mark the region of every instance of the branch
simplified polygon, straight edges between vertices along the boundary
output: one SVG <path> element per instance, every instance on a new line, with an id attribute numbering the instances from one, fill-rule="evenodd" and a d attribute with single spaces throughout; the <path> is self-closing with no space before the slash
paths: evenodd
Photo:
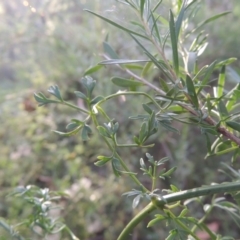
<path id="1" fill-rule="evenodd" d="M 163 209 L 166 204 L 170 204 L 178 201 L 182 201 L 188 199 L 207 195 L 211 195 L 216 194 L 228 192 L 235 192 L 240 190 L 240 182 L 234 182 L 230 183 L 225 183 L 208 186 L 200 187 L 169 194 L 161 197 L 153 197 L 151 202 L 131 220 L 123 230 L 117 239 L 118 240 L 128 240 L 130 235 L 135 227 L 146 217 L 152 212 L 157 209 Z"/>

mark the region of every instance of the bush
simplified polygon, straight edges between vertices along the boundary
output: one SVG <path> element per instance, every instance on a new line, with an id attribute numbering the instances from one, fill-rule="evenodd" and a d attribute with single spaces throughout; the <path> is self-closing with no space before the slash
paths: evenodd
<path id="1" fill-rule="evenodd" d="M 55 98 L 51 98 L 41 93 L 35 94 L 35 98 L 40 106 L 54 103 L 67 106 L 77 111 L 76 117 L 71 119 L 67 127 L 68 132 L 56 131 L 61 137 L 70 137 L 79 133 L 85 144 L 94 133 L 98 135 L 97 145 L 99 153 L 95 166 L 100 167 L 110 165 L 116 177 L 125 177 L 132 180 L 129 191 L 123 194 L 133 198 L 132 207 L 141 209 L 123 229 L 117 239 L 129 239 L 130 235 L 138 236 L 135 227 L 141 222 L 148 227 L 167 223 L 169 233 L 158 231 L 157 234 L 166 239 L 201 239 L 199 230 L 207 233 L 211 239 L 231 239 L 225 235 L 231 233 L 226 231 L 222 234 L 214 232 L 206 223 L 206 218 L 217 208 L 227 211 L 237 223 L 239 219 L 238 193 L 240 189 L 238 171 L 226 164 L 222 166 L 227 177 L 222 177 L 221 183 L 212 185 L 207 182 L 201 182 L 203 187 L 192 188 L 194 184 L 184 182 L 184 177 L 190 173 L 182 170 L 181 180 L 177 174 L 177 167 L 194 168 L 191 164 L 186 162 L 184 158 L 196 158 L 196 154 L 192 153 L 188 156 L 180 155 L 177 162 L 168 161 L 168 157 L 161 156 L 159 161 L 150 153 L 159 135 L 176 137 L 182 125 L 182 142 L 173 142 L 173 150 L 177 146 L 174 153 L 168 153 L 169 157 L 185 152 L 189 128 L 184 126 L 193 126 L 200 131 L 205 138 L 207 152 L 206 157 L 219 156 L 228 153 L 232 153 L 232 164 L 235 164 L 239 153 L 240 140 L 238 136 L 240 126 L 237 121 L 238 115 L 238 106 L 239 84 L 230 90 L 225 89 L 226 67 L 237 59 L 232 58 L 222 61 L 215 61 L 199 69 L 197 60 L 207 46 L 207 39 L 205 33 L 197 31 L 208 23 L 229 13 L 222 13 L 212 17 L 196 26 L 190 26 L 190 22 L 197 2 L 178 1 L 174 3 L 169 13 L 169 20 L 157 11 L 163 6 L 161 1 L 153 5 L 154 1 L 120 1 L 138 15 L 138 20 L 130 22 L 129 26 L 125 26 L 89 10 L 86 10 L 128 34 L 145 55 L 144 59 L 121 59 L 118 54 L 111 46 L 107 38 L 104 44 L 104 54 L 105 60 L 87 70 L 81 82 L 80 91 L 74 91 L 75 95 L 78 100 L 78 104 L 73 104 L 65 99 L 57 86 L 50 87 L 48 91 Z M 77 239 L 64 223 L 57 227 L 48 216 L 52 199 L 47 190 L 35 189 L 32 193 L 32 187 L 18 189 L 15 193 L 34 205 L 37 219 L 28 219 L 26 226 L 31 228 L 38 234 L 45 237 L 55 232 L 64 229 L 71 235 L 72 239 Z M 122 90 L 103 97 L 96 89 L 97 82 L 90 76 L 101 70 L 103 66 L 114 65 L 121 70 L 110 79 L 112 83 Z M 123 115 L 130 118 L 131 130 L 123 135 L 122 123 L 126 120 L 115 110 L 122 108 Z M 84 186 L 88 185 L 93 167 L 89 167 L 89 172 L 85 172 L 86 179 L 80 188 L 83 195 L 85 194 Z M 108 181 L 102 182 L 104 178 L 108 179 L 108 174 L 99 169 L 99 174 L 103 176 L 98 184 L 103 188 L 108 188 Z M 94 232 L 101 232 L 109 222 L 99 224 L 100 220 L 94 226 Z M 133 111 L 123 108 L 127 100 L 134 101 Z M 211 86 L 212 76 L 216 71 L 218 75 L 217 86 Z M 145 152 L 145 157 L 139 160 L 139 170 L 135 170 L 137 156 Z M 201 215 L 196 213 L 192 206 L 204 209 Z M 21 239 L 20 234 L 11 231 L 10 227 L 5 223 L 9 232 Z M 98 191 L 92 192 L 92 198 L 99 199 Z M 105 233 L 105 239 L 110 239 L 118 233 L 114 233 L 111 237 Z M 71 211 L 71 221 L 78 221 Z M 120 204 L 115 206 L 111 205 L 111 209 L 120 209 Z M 158 178 L 166 181 L 163 185 L 159 183 Z M 104 198 L 110 198 L 113 193 L 109 192 Z M 153 75 L 157 76 L 153 82 L 149 80 Z M 111 184 L 118 184 L 110 176 Z M 188 186 L 188 190 L 181 190 L 183 185 Z M 149 222 L 145 224 L 144 219 L 150 216 Z M 121 219 L 121 210 L 115 215 Z M 209 175 L 219 175 L 214 170 Z M 105 88 L 109 88 L 110 83 L 105 83 Z M 158 212 L 155 216 L 150 215 L 154 211 Z M 227 197 L 222 197 L 223 193 L 228 193 Z M 118 185 L 123 188 L 121 179 Z M 47 194 L 46 200 L 41 194 Z M 84 196 L 80 203 L 84 205 Z M 36 226 L 42 230 L 36 232 Z M 141 149 L 140 154 L 134 149 Z M 64 201 L 68 201 L 67 197 L 63 196 Z M 161 191 L 162 186 L 168 188 Z M 107 149 L 102 148 L 103 142 Z M 140 171 L 145 177 L 139 176 Z M 128 205 L 122 203 L 128 210 Z M 83 233 L 81 237 L 88 237 Z M 148 204 L 144 207 L 146 200 Z M 60 166 L 61 171 L 65 170 Z M 140 128 L 139 132 L 135 131 Z"/>

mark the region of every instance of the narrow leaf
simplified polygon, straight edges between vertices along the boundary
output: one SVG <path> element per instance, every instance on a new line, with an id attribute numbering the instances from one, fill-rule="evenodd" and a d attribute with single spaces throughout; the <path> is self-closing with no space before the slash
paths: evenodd
<path id="1" fill-rule="evenodd" d="M 137 207 L 140 201 L 140 199 L 143 197 L 141 195 L 137 195 L 133 200 L 132 207 L 133 209 Z"/>
<path id="2" fill-rule="evenodd" d="M 152 12 L 153 12 L 159 7 L 162 2 L 162 0 L 161 0 L 153 7 Z"/>
<path id="3" fill-rule="evenodd" d="M 142 86 L 144 85 L 140 82 L 139 82 L 132 80 L 118 77 L 114 77 L 110 80 L 116 85 L 122 87 L 137 87 Z"/>
<path id="4" fill-rule="evenodd" d="M 197 92 L 197 95 L 200 93 L 203 88 L 203 86 L 205 86 L 209 80 L 212 73 L 213 72 L 216 65 L 216 61 L 214 61 L 211 65 L 206 68 L 205 74 L 202 80 L 202 86 L 200 87 L 199 88 Z M 204 67 L 203 70 L 205 70 Z"/>
<path id="5" fill-rule="evenodd" d="M 77 97 L 81 99 L 82 99 L 86 100 L 87 98 L 85 94 L 79 91 L 75 91 L 74 93 L 76 96 Z"/>
<path id="6" fill-rule="evenodd" d="M 127 64 L 145 62 L 143 63 L 148 62 L 150 61 L 148 60 L 136 60 L 120 59 L 113 59 L 109 60 L 105 60 L 97 64 L 102 65 L 110 65 L 115 64 L 113 65 L 118 64 Z"/>
<path id="7" fill-rule="evenodd" d="M 114 50 L 109 44 L 108 42 L 103 42 L 103 47 L 104 51 L 110 58 L 114 59 L 118 59 L 119 57 L 118 55 Z"/>
<path id="8" fill-rule="evenodd" d="M 177 38 L 175 25 L 174 18 L 172 11 L 170 9 L 170 18 L 169 25 L 170 33 L 171 43 L 173 59 L 173 63 L 176 74 L 178 77 L 179 72 L 179 68 L 178 51 L 178 38 Z"/>
<path id="9" fill-rule="evenodd" d="M 152 67 L 153 65 L 154 64 L 150 61 L 146 63 L 142 71 L 141 75 L 142 77 L 146 77 L 147 74 Z"/>
<path id="10" fill-rule="evenodd" d="M 221 71 L 219 75 L 218 81 L 217 94 L 217 98 L 220 98 L 223 94 L 225 82 L 225 70 L 226 68 L 224 64 L 221 69 Z"/>
<path id="11" fill-rule="evenodd" d="M 239 132 L 240 132 L 240 123 L 233 121 L 226 121 L 226 125 L 235 130 Z"/>
<path id="12" fill-rule="evenodd" d="M 66 133 L 64 132 L 56 131 L 52 131 L 62 136 L 66 136 L 66 137 L 74 135 L 78 133 L 82 127 L 83 126 L 80 126 L 78 127 L 72 131 Z"/>
<path id="13" fill-rule="evenodd" d="M 57 98 L 61 101 L 63 101 L 60 91 L 58 87 L 59 86 L 51 86 L 48 90 L 48 92 L 55 96 Z"/>
<path id="14" fill-rule="evenodd" d="M 198 99 L 197 95 L 195 91 L 195 87 L 192 80 L 188 74 L 186 77 L 186 81 L 187 91 L 190 97 L 192 102 L 196 109 L 197 107 L 197 110 L 199 106 Z"/>
<path id="15" fill-rule="evenodd" d="M 120 172 L 120 167 L 121 167 L 119 159 L 118 159 L 114 157 L 112 160 L 112 165 L 113 171 L 116 177 L 119 177 L 121 175 Z"/>
<path id="16" fill-rule="evenodd" d="M 143 18 L 143 14 L 144 10 L 145 0 L 140 0 L 140 13 L 142 18 Z"/>
<path id="17" fill-rule="evenodd" d="M 142 104 L 143 107 L 146 112 L 151 115 L 153 110 L 146 104 Z"/>
<path id="18" fill-rule="evenodd" d="M 85 141 L 89 140 L 89 134 L 93 133 L 92 132 L 91 128 L 86 124 L 85 124 L 82 129 L 82 133 L 81 136 L 83 141 Z"/>
<path id="19" fill-rule="evenodd" d="M 93 104 L 91 105 L 95 104 L 104 99 L 104 97 L 102 96 L 96 96 L 95 98 L 91 100 L 90 104 Z"/>
<path id="20" fill-rule="evenodd" d="M 143 38 L 145 39 L 149 39 L 148 37 L 138 33 L 122 26 L 122 25 L 117 24 L 117 23 L 110 20 L 109 19 L 102 16 L 98 14 L 87 9 L 83 9 L 86 11 L 100 18 L 114 26 L 128 33 L 130 33 Z"/>
<path id="21" fill-rule="evenodd" d="M 92 74 L 95 72 L 96 72 L 102 68 L 102 66 L 101 65 L 98 65 L 90 67 L 84 72 L 84 76 Z"/>
<path id="22" fill-rule="evenodd" d="M 100 167 L 104 165 L 112 159 L 112 155 L 111 157 L 101 156 L 99 156 L 96 158 L 100 160 L 96 162 L 93 164 L 99 167 Z"/>
<path id="23" fill-rule="evenodd" d="M 151 29 L 151 34 L 154 35 L 153 33 L 154 33 L 155 31 L 155 36 L 160 44 L 161 46 L 161 38 L 158 28 L 157 22 L 160 17 L 160 16 L 159 14 L 157 18 L 155 18 L 153 13 L 151 10 L 151 15 L 153 23 L 152 30 Z M 154 32 L 153 31 L 154 29 Z"/>
<path id="24" fill-rule="evenodd" d="M 184 0 L 182 1 L 182 5 L 178 16 L 175 24 L 176 36 L 177 42 L 178 40 L 179 35 L 183 20 L 184 16 L 185 10 L 186 1 Z"/>
<path id="25" fill-rule="evenodd" d="M 200 25 L 196 27 L 192 32 L 195 32 L 196 31 L 208 23 L 209 23 L 217 19 L 230 13 L 232 12 L 228 11 L 226 12 L 224 12 L 216 15 L 205 20 L 199 24 Z"/>
<path id="26" fill-rule="evenodd" d="M 221 119 L 223 119 L 229 116 L 229 114 L 225 105 L 221 99 L 218 104 L 218 108 L 220 115 Z"/>

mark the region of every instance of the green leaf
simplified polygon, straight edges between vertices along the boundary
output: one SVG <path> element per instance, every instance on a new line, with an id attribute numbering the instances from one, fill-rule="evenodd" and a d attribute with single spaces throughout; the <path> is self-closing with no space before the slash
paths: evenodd
<path id="1" fill-rule="evenodd" d="M 106 99 L 102 96 L 96 96 L 95 98 L 91 100 L 90 104 L 92 105 L 98 103 L 100 101 Z"/>
<path id="2" fill-rule="evenodd" d="M 224 60 L 217 63 L 215 67 L 216 69 L 222 67 L 224 64 L 225 66 L 229 65 L 239 59 L 235 58 L 230 58 L 225 60 Z"/>
<path id="3" fill-rule="evenodd" d="M 143 70 L 143 66 L 138 64 L 124 64 L 124 68 L 128 69 L 132 70 L 130 69 L 137 70 Z"/>
<path id="4" fill-rule="evenodd" d="M 155 111 L 152 111 L 152 112 L 149 118 L 148 123 L 148 132 L 151 133 L 154 128 L 156 128 L 155 122 L 156 120 Z"/>
<path id="5" fill-rule="evenodd" d="M 72 122 L 70 123 L 66 126 L 66 129 L 69 131 L 71 131 L 75 129 L 81 125 L 83 125 L 75 122 Z"/>
<path id="6" fill-rule="evenodd" d="M 195 68 L 197 59 L 197 52 L 188 52 L 187 61 L 187 72 L 190 74 L 194 73 Z"/>
<path id="7" fill-rule="evenodd" d="M 132 207 L 133 209 L 137 207 L 142 197 L 142 195 L 137 195 L 133 200 Z"/>
<path id="8" fill-rule="evenodd" d="M 181 212 L 178 217 L 185 217 L 186 215 L 189 211 L 187 208 L 184 208 Z"/>
<path id="9" fill-rule="evenodd" d="M 231 128 L 239 132 L 240 132 L 240 123 L 233 121 L 226 121 L 226 125 Z"/>
<path id="10" fill-rule="evenodd" d="M 138 45 L 142 48 L 144 52 L 152 61 L 162 72 L 166 77 L 167 75 L 167 78 L 171 79 L 170 75 L 168 73 L 168 68 L 166 66 L 165 62 L 161 60 L 157 60 L 141 43 L 132 35 L 131 36 Z"/>
<path id="11" fill-rule="evenodd" d="M 202 130 L 202 133 L 208 133 L 216 136 L 219 135 L 219 134 L 215 128 L 207 127 L 205 128 L 200 129 Z"/>
<path id="12" fill-rule="evenodd" d="M 117 121 L 114 125 L 113 123 L 112 130 L 113 135 L 114 134 L 118 131 L 119 127 L 119 123 Z"/>
<path id="13" fill-rule="evenodd" d="M 216 15 L 205 20 L 198 25 L 192 32 L 192 33 L 198 30 L 202 27 L 208 23 L 209 23 L 217 19 L 230 13 L 232 12 L 228 11 L 226 12 L 224 12 Z"/>
<path id="14" fill-rule="evenodd" d="M 238 100 L 240 97 L 240 84 L 238 83 L 233 89 L 226 94 L 226 97 L 230 98 L 229 99 L 229 100 L 226 105 L 226 106 L 229 112 L 230 111 L 234 109 L 234 105 L 238 102 Z"/>
<path id="15" fill-rule="evenodd" d="M 153 110 L 146 104 L 142 104 L 143 107 L 146 112 L 151 115 Z"/>
<path id="16" fill-rule="evenodd" d="M 117 23 L 110 20 L 109 19 L 102 16 L 98 14 L 87 9 L 83 9 L 86 11 L 100 18 L 114 26 L 128 33 L 133 34 L 135 35 L 143 38 L 149 40 L 149 38 L 148 37 L 134 31 L 124 27 L 121 25 L 117 24 Z"/>
<path id="17" fill-rule="evenodd" d="M 108 42 L 103 42 L 103 47 L 104 51 L 110 58 L 114 59 L 118 59 L 119 57 L 118 55 L 114 50 L 109 44 Z"/>
<path id="18" fill-rule="evenodd" d="M 140 158 L 140 165 L 143 170 L 146 170 L 147 168 L 144 162 L 143 158 Z"/>
<path id="19" fill-rule="evenodd" d="M 86 100 L 87 98 L 87 96 L 83 93 L 79 91 L 75 91 L 74 93 L 76 96 L 77 97 L 81 99 Z"/>
<path id="20" fill-rule="evenodd" d="M 224 64 L 221 69 L 221 71 L 219 75 L 218 82 L 217 92 L 217 96 L 215 97 L 219 98 L 222 97 L 224 89 L 225 83 L 225 72 L 226 68 Z"/>
<path id="21" fill-rule="evenodd" d="M 141 76 L 144 77 L 146 76 L 151 69 L 153 64 L 152 61 L 150 61 L 146 63 L 142 71 Z"/>
<path id="22" fill-rule="evenodd" d="M 180 134 L 179 133 L 179 131 L 175 128 L 170 125 L 167 121 L 159 121 L 159 124 L 165 128 L 166 130 L 176 133 Z"/>
<path id="23" fill-rule="evenodd" d="M 97 65 L 90 67 L 84 72 L 84 76 L 89 75 L 93 73 L 98 71 L 99 70 L 104 66 L 101 65 Z"/>
<path id="24" fill-rule="evenodd" d="M 112 159 L 112 156 L 108 157 L 104 156 L 99 156 L 96 158 L 100 160 L 96 162 L 93 164 L 99 167 L 103 166 L 104 165 Z"/>
<path id="25" fill-rule="evenodd" d="M 148 132 L 147 123 L 145 122 L 143 122 L 141 126 L 141 128 L 139 134 L 139 139 L 138 139 L 141 145 L 143 143 L 148 136 Z"/>
<path id="26" fill-rule="evenodd" d="M 143 18 L 143 14 L 144 10 L 145 0 L 140 0 L 140 13 L 142 18 Z"/>
<path id="27" fill-rule="evenodd" d="M 114 157 L 112 160 L 112 165 L 113 171 L 116 177 L 119 177 L 121 175 L 120 171 L 121 173 L 120 169 L 121 167 L 119 159 Z"/>
<path id="28" fill-rule="evenodd" d="M 93 78 L 89 76 L 84 76 L 86 77 L 83 77 L 81 81 L 83 85 L 86 89 L 88 94 L 88 97 L 90 97 L 94 88 L 96 84 L 96 82 L 97 81 L 93 80 Z"/>
<path id="29" fill-rule="evenodd" d="M 36 94 L 37 93 L 34 93 L 34 97 L 37 102 L 40 103 L 37 105 L 41 106 L 45 105 L 49 103 L 59 103 L 58 101 L 52 100 L 45 97 L 44 94 L 40 93 Z"/>
<path id="30" fill-rule="evenodd" d="M 234 164 L 235 164 L 237 159 L 238 159 L 238 157 L 240 154 L 240 153 L 239 149 L 236 149 L 233 154 L 232 158 L 231 159 L 231 163 Z M 239 205 L 240 205 L 240 204 L 239 203 Z"/>
<path id="31" fill-rule="evenodd" d="M 116 85 L 122 87 L 137 87 L 142 86 L 144 85 L 140 82 L 136 82 L 138 81 L 122 78 L 118 77 L 114 77 L 110 80 Z"/>
<path id="32" fill-rule="evenodd" d="M 165 220 L 167 218 L 163 215 L 157 214 L 156 216 L 155 214 L 155 219 L 151 220 L 148 224 L 147 227 L 150 227 L 156 224 L 157 222 Z"/>
<path id="33" fill-rule="evenodd" d="M 166 172 L 160 175 L 160 177 L 171 177 L 172 174 L 176 171 L 177 167 L 174 167 L 172 168 Z"/>
<path id="34" fill-rule="evenodd" d="M 215 60 L 212 64 L 211 62 L 211 65 L 206 68 L 201 69 L 199 72 L 201 71 L 201 70 L 205 72 L 205 74 L 202 80 L 202 86 L 200 87 L 199 88 L 197 92 L 197 96 L 200 93 L 204 85 L 205 86 L 209 80 L 212 73 L 213 72 L 217 62 Z"/>
<path id="35" fill-rule="evenodd" d="M 173 193 L 174 192 L 178 192 L 179 190 L 176 186 L 171 184 L 170 186 Z"/>
<path id="36" fill-rule="evenodd" d="M 178 38 L 177 38 L 175 25 L 174 18 L 172 11 L 170 9 L 170 19 L 169 24 L 170 34 L 171 44 L 173 59 L 173 64 L 177 77 L 179 73 L 179 68 L 178 51 Z"/>
<path id="37" fill-rule="evenodd" d="M 134 136 L 133 139 L 133 140 L 137 145 L 141 145 L 141 142 L 138 137 Z"/>
<path id="38" fill-rule="evenodd" d="M 113 65 L 118 64 L 127 64 L 136 63 L 145 62 L 149 62 L 149 60 L 137 60 L 121 59 L 111 59 L 109 60 L 105 60 L 99 63 L 99 65 L 110 65 L 115 64 Z"/>
<path id="39" fill-rule="evenodd" d="M 111 134 L 107 131 L 107 129 L 101 126 L 98 126 L 97 128 L 100 134 L 101 135 L 108 138 L 112 138 Z"/>
<path id="40" fill-rule="evenodd" d="M 155 18 L 153 13 L 151 10 L 151 17 L 153 22 L 152 26 L 153 25 L 152 27 L 151 34 L 156 37 L 160 45 L 161 45 L 161 38 L 158 28 L 157 22 L 160 17 L 160 16 L 159 14 L 157 18 Z"/>
<path id="41" fill-rule="evenodd" d="M 81 136 L 83 141 L 85 141 L 89 140 L 89 136 L 92 132 L 92 131 L 89 125 L 85 124 L 82 129 L 82 132 Z"/>
<path id="42" fill-rule="evenodd" d="M 68 137 L 76 134 L 81 130 L 82 126 L 80 126 L 78 127 L 72 131 L 66 133 L 64 132 L 56 131 L 52 131 L 60 135 L 61 136 Z"/>
<path id="43" fill-rule="evenodd" d="M 186 83 L 187 91 L 195 108 L 198 109 L 199 106 L 198 99 L 197 95 L 195 91 L 195 87 L 191 78 L 188 74 L 186 77 Z"/>
<path id="44" fill-rule="evenodd" d="M 229 116 L 229 114 L 225 105 L 221 99 L 218 103 L 218 112 L 219 110 L 221 120 Z"/>
<path id="45" fill-rule="evenodd" d="M 169 158 L 167 157 L 165 157 L 163 158 L 158 161 L 157 162 L 157 166 L 158 166 L 165 164 L 168 160 L 169 162 Z"/>
<path id="46" fill-rule="evenodd" d="M 48 90 L 49 93 L 53 95 L 57 98 L 62 102 L 63 102 L 63 100 L 59 89 L 58 86 L 51 86 Z"/>
<path id="47" fill-rule="evenodd" d="M 176 38 L 178 42 L 178 39 L 181 28 L 182 24 L 185 11 L 185 8 L 186 2 L 187 1 L 183 0 L 182 3 L 180 11 L 175 24 Z"/>
<path id="48" fill-rule="evenodd" d="M 161 1 L 157 1 L 159 2 L 153 7 L 152 11 L 153 13 L 156 9 L 157 11 L 158 6 L 159 7 L 163 0 L 159 0 Z"/>

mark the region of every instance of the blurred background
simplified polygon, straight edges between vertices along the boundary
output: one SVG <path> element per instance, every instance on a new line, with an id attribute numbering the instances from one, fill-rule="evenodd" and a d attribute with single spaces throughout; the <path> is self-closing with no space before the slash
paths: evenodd
<path id="1" fill-rule="evenodd" d="M 127 177 L 116 179 L 113 175 L 110 167 L 97 168 L 94 164 L 98 155 L 107 154 L 97 136 L 93 135 L 89 142 L 83 142 L 78 135 L 66 138 L 56 135 L 52 130 L 64 131 L 71 118 L 78 118 L 77 112 L 63 106 L 50 105 L 38 108 L 33 96 L 34 92 L 46 92 L 51 85 L 58 85 L 65 99 L 71 102 L 76 102 L 73 92 L 81 89 L 80 80 L 87 68 L 101 62 L 102 44 L 108 33 L 108 41 L 122 58 L 141 59 L 143 54 L 127 35 L 86 12 L 82 9 L 87 8 L 126 25 L 128 20 L 134 17 L 124 5 L 112 0 L 41 0 L 10 0 L 0 0 L 0 118 L 0 135 L 1 139 L 0 152 L 0 215 L 13 224 L 26 216 L 29 211 L 19 202 L 5 196 L 16 186 L 32 184 L 53 190 L 68 191 L 69 197 L 62 202 L 63 208 L 57 213 L 78 237 L 89 240 L 114 239 L 128 221 L 144 204 L 133 210 L 130 199 L 120 195 L 136 187 L 128 183 Z M 155 147 L 148 151 L 157 159 L 166 156 L 170 157 L 169 167 L 175 166 L 179 167 L 170 181 L 181 189 L 185 189 L 225 180 L 224 176 L 215 172 L 221 161 L 230 162 L 230 156 L 204 159 L 206 151 L 205 140 L 198 129 L 186 126 L 179 126 L 180 136 L 163 131 L 153 139 L 156 143 Z M 240 4 L 238 0 L 204 0 L 192 24 L 196 24 L 212 15 L 228 10 L 232 13 L 208 25 L 205 30 L 209 35 L 209 46 L 199 60 L 200 65 L 209 64 L 216 59 L 225 59 L 229 57 L 240 57 Z M 139 130 L 137 125 L 127 117 L 139 113 L 139 99 L 130 99 L 126 102 L 115 101 L 116 106 L 106 104 L 105 107 L 112 117 L 120 121 L 120 138 L 123 142 Z M 112 76 L 121 71 L 113 67 L 107 67 L 92 75 L 97 81 L 97 92 L 105 96 L 118 90 L 115 85 L 107 84 Z M 217 210 L 208 220 L 209 224 L 216 224 L 219 233 L 238 236 L 237 228 L 233 228 L 221 211 Z M 133 234 L 133 239 L 159 239 L 159 235 L 164 237 L 167 230 L 159 226 L 149 229 L 139 226 Z M 139 172 L 139 159 L 144 156 L 144 151 L 125 149 L 122 153 L 123 158 L 128 162 L 133 172 Z M 228 83 L 230 87 L 240 81 L 240 60 L 228 69 Z M 169 188 L 169 180 L 158 184 L 158 188 Z M 161 10 L 167 17 L 169 0 Z M 38 239 L 25 229 L 25 234 L 31 239 Z M 195 216 L 201 216 L 203 209 L 194 210 Z M 151 82 L 158 73 L 149 74 L 148 78 Z M 62 233 L 57 239 L 70 239 Z M 142 181 L 148 186 L 148 180 L 143 176 Z M 4 230 L 0 228 L 0 236 L 5 235 Z"/>

